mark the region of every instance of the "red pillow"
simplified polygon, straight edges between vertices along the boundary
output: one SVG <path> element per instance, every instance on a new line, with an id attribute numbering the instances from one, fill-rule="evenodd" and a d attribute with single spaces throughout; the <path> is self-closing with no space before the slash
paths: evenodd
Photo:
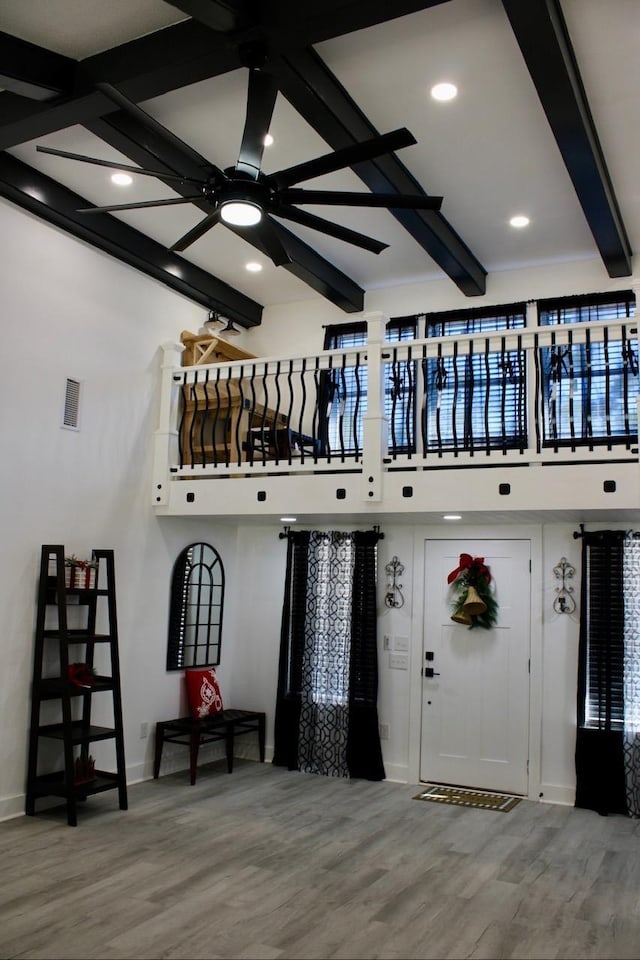
<path id="1" fill-rule="evenodd" d="M 192 715 L 196 718 L 203 718 L 223 711 L 223 702 L 215 671 L 212 667 L 204 669 L 190 669 L 185 672 L 188 698 Z"/>

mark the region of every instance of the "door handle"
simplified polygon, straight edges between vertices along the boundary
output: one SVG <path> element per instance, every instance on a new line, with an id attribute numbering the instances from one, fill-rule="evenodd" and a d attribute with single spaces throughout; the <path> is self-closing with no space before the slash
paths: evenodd
<path id="1" fill-rule="evenodd" d="M 440 672 L 435 672 L 433 668 L 427 666 L 424 670 L 424 676 L 430 678 L 432 678 L 436 676 L 440 676 Z"/>

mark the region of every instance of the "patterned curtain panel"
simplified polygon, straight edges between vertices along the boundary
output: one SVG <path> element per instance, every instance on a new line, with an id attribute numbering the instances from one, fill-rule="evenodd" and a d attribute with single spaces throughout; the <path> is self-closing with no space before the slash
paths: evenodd
<path id="1" fill-rule="evenodd" d="M 637 535 L 628 534 L 623 545 L 624 600 L 625 604 L 624 639 L 624 710 L 623 743 L 627 809 L 631 817 L 640 817 L 640 540 Z"/>
<path id="2" fill-rule="evenodd" d="M 384 778 L 377 717 L 376 560 L 377 533 L 303 532 L 289 534 L 275 731 L 274 763 L 307 772 L 331 776 L 352 776 L 375 780 Z"/>
<path id="3" fill-rule="evenodd" d="M 592 809 L 603 815 L 617 813 L 640 817 L 640 542 L 636 535 L 618 531 L 600 531 L 583 534 L 581 614 L 578 685 L 578 724 L 576 746 L 576 806 Z"/>

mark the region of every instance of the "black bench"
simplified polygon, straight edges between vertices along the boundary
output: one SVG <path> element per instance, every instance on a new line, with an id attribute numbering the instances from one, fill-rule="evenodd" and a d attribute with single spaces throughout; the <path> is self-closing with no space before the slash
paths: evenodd
<path id="1" fill-rule="evenodd" d="M 259 748 L 260 761 L 264 763 L 265 749 L 265 712 L 228 709 L 203 718 L 186 717 L 156 722 L 154 769 L 154 779 L 159 777 L 164 742 L 175 743 L 190 747 L 190 784 L 195 784 L 199 749 L 202 744 L 223 740 L 225 741 L 228 774 L 233 772 L 233 761 L 234 739 L 238 735 L 257 731 Z"/>

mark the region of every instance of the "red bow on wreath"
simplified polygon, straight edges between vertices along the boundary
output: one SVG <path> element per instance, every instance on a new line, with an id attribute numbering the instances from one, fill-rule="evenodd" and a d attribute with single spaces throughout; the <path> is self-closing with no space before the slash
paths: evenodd
<path id="1" fill-rule="evenodd" d="M 491 576 L 489 568 L 484 564 L 484 557 L 479 557 L 473 558 L 470 554 L 462 553 L 459 558 L 459 566 L 448 575 L 447 581 L 449 584 L 453 583 L 460 574 L 467 570 L 469 571 L 467 578 L 470 582 L 476 580 L 481 577 L 486 577 L 487 584 L 491 582 Z"/>

